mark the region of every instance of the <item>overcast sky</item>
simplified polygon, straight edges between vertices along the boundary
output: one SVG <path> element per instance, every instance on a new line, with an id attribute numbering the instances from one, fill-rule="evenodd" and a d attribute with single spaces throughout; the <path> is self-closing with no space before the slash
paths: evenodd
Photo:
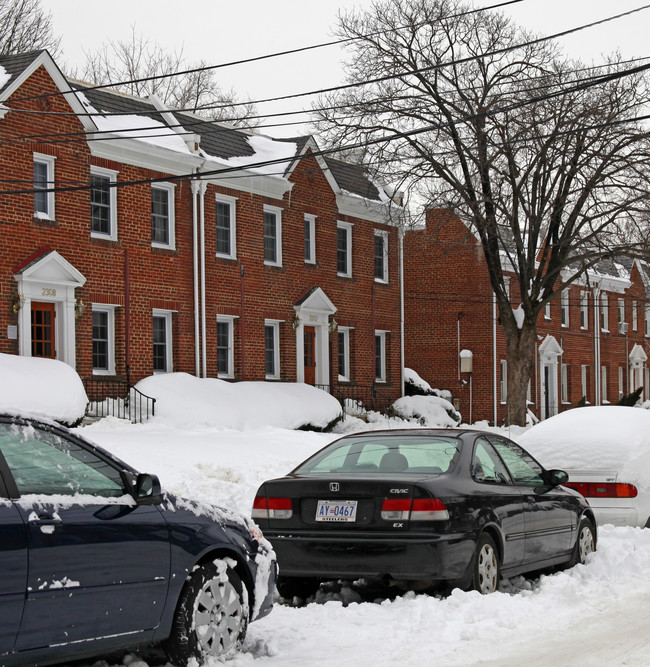
<path id="1" fill-rule="evenodd" d="M 188 60 L 204 60 L 211 65 L 325 42 L 332 39 L 331 31 L 338 13 L 371 6 L 372 0 L 215 0 L 193 0 L 187 3 L 176 0 L 112 0 L 108 3 L 96 3 L 85 0 L 42 0 L 43 7 L 53 15 L 55 32 L 61 36 L 64 53 L 61 66 L 80 67 L 84 59 L 84 51 L 94 51 L 106 40 L 129 40 L 133 25 L 136 32 L 170 50 L 182 51 Z M 218 78 L 223 88 L 234 89 L 238 97 L 254 100 L 314 90 L 339 84 L 345 78 L 340 62 L 342 53 L 338 47 L 328 47 L 304 53 L 218 70 Z M 505 10 L 520 24 L 542 34 L 554 33 L 642 6 L 642 0 L 525 0 Z M 599 61 L 601 55 L 619 49 L 625 57 L 649 56 L 648 35 L 650 24 L 650 8 L 642 12 L 574 35 L 563 42 L 570 54 L 588 61 Z M 310 97 L 282 103 L 282 110 L 295 110 L 307 107 Z M 264 130 L 277 137 L 297 134 L 296 127 Z M 476 6 L 493 5 L 496 0 L 476 0 Z M 271 108 L 265 105 L 259 109 L 265 113 Z"/>

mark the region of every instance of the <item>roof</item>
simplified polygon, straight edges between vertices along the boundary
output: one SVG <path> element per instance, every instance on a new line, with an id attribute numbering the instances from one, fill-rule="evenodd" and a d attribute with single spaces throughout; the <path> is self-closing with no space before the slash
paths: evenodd
<path id="1" fill-rule="evenodd" d="M 38 50 L 20 54 L 0 55 L 0 66 L 3 67 L 10 78 L 3 82 L 0 88 L 0 94 L 10 81 L 18 76 L 30 66 L 32 62 L 42 54 L 44 50 Z"/>
<path id="2" fill-rule="evenodd" d="M 380 201 L 381 198 L 379 190 L 369 177 L 367 169 L 364 165 L 344 162 L 325 155 L 324 159 L 334 178 L 341 189 L 366 199 Z"/>

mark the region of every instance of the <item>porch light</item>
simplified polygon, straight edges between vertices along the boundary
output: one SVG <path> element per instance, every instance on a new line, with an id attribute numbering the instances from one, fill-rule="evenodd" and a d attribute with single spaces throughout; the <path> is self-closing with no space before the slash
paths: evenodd
<path id="1" fill-rule="evenodd" d="M 333 318 L 329 321 L 328 328 L 330 332 L 335 332 L 338 326 L 338 325 L 337 321 Z"/>
<path id="2" fill-rule="evenodd" d="M 85 313 L 86 307 L 85 303 L 81 299 L 78 303 L 75 299 L 75 304 L 74 308 L 75 312 L 75 318 L 79 318 L 80 317 Z"/>
<path id="3" fill-rule="evenodd" d="M 295 331 L 298 328 L 301 322 L 300 318 L 297 312 L 296 312 L 292 323 L 292 327 Z"/>
<path id="4" fill-rule="evenodd" d="M 13 313 L 18 313 L 19 311 L 23 306 L 24 301 L 24 297 L 21 295 L 17 294 L 13 297 L 12 304 L 12 309 Z"/>

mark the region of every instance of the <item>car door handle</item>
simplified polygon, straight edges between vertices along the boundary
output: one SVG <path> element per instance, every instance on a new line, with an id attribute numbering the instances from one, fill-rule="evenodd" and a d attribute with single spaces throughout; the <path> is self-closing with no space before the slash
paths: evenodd
<path id="1" fill-rule="evenodd" d="M 38 515 L 34 513 L 29 517 L 29 522 L 34 524 L 45 525 L 54 525 L 62 523 L 61 519 L 58 514 L 43 513 Z"/>

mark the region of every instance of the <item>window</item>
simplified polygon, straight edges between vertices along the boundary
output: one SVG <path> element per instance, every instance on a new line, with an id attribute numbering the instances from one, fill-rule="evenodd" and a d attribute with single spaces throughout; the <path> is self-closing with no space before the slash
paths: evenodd
<path id="1" fill-rule="evenodd" d="M 352 274 L 352 225 L 348 223 L 338 222 L 337 225 L 337 275 L 349 278 Z"/>
<path id="2" fill-rule="evenodd" d="M 581 291 L 580 298 L 580 307 L 581 329 L 588 329 L 589 301 L 589 293 L 586 291 Z"/>
<path id="3" fill-rule="evenodd" d="M 545 320 L 551 320 L 551 304 L 552 303 L 548 302 L 545 304 L 544 315 Z"/>
<path id="4" fill-rule="evenodd" d="M 151 197 L 152 225 L 152 245 L 156 247 L 175 248 L 174 211 L 174 186 L 170 184 L 156 184 L 152 186 Z"/>
<path id="5" fill-rule="evenodd" d="M 217 375 L 221 378 L 234 378 L 234 320 L 237 319 L 233 316 L 218 315 L 217 318 L 216 330 L 217 348 Z"/>
<path id="6" fill-rule="evenodd" d="M 476 441 L 472 462 L 471 473 L 475 481 L 482 483 L 510 484 L 509 474 L 500 458 L 490 443 L 483 437 L 479 437 Z"/>
<path id="7" fill-rule="evenodd" d="M 279 379 L 280 373 L 279 323 L 279 320 L 265 320 L 265 357 L 266 379 Z"/>
<path id="8" fill-rule="evenodd" d="M 316 263 L 315 242 L 315 222 L 316 218 L 315 216 L 306 214 L 304 217 L 304 261 L 307 263 Z"/>
<path id="9" fill-rule="evenodd" d="M 264 222 L 263 226 L 264 246 L 264 263 L 268 265 L 273 265 L 278 266 L 282 265 L 281 238 L 281 209 L 264 205 Z"/>
<path id="10" fill-rule="evenodd" d="M 618 371 L 618 383 L 619 387 L 618 390 L 619 398 L 621 398 L 625 393 L 624 372 L 624 368 L 619 366 Z"/>
<path id="11" fill-rule="evenodd" d="M 47 192 L 48 188 L 53 188 L 55 184 L 54 171 L 55 157 L 34 153 L 34 160 L 33 168 L 34 180 L 34 216 L 41 219 L 50 220 L 55 220 L 55 204 L 54 192 Z"/>
<path id="12" fill-rule="evenodd" d="M 644 333 L 645 337 L 650 337 L 650 305 L 646 305 L 644 311 L 645 328 L 644 326 L 645 331 Z"/>
<path id="13" fill-rule="evenodd" d="M 350 329 L 343 327 L 339 327 L 337 335 L 338 339 L 338 380 L 340 381 L 346 382 L 350 381 Z"/>
<path id="14" fill-rule="evenodd" d="M 92 306 L 92 344 L 93 374 L 115 375 L 115 340 L 114 307 L 96 304 Z"/>
<path id="15" fill-rule="evenodd" d="M 569 365 L 562 363 L 561 366 L 561 403 L 570 403 L 569 390 Z"/>
<path id="16" fill-rule="evenodd" d="M 116 188 L 110 185 L 116 181 L 116 172 L 95 167 L 91 167 L 90 181 L 91 187 L 90 193 L 91 207 L 91 236 L 116 240 L 117 236 L 116 215 Z"/>
<path id="17" fill-rule="evenodd" d="M 173 368 L 172 361 L 172 311 L 154 310 L 153 315 L 153 367 L 154 373 L 161 373 L 172 372 Z"/>
<path id="18" fill-rule="evenodd" d="M 388 232 L 385 231 L 375 230 L 374 235 L 374 275 L 375 281 L 386 283 L 388 282 Z"/>
<path id="19" fill-rule="evenodd" d="M 226 198 L 220 195 L 216 202 L 216 255 L 220 257 L 232 258 L 236 258 L 236 220 L 235 213 L 236 209 L 235 202 L 236 200 L 232 198 Z"/>
<path id="20" fill-rule="evenodd" d="M 581 365 L 581 394 L 582 394 L 581 398 L 584 398 L 588 404 L 587 398 L 588 394 L 589 378 L 589 367 L 586 365 Z"/>
<path id="21" fill-rule="evenodd" d="M 601 403 L 605 404 L 609 402 L 607 396 L 608 396 L 607 391 L 607 366 L 601 366 Z"/>
<path id="22" fill-rule="evenodd" d="M 500 402 L 504 405 L 507 401 L 507 360 L 503 359 L 500 362 L 500 369 L 501 373 L 500 378 Z"/>
<path id="23" fill-rule="evenodd" d="M 375 331 L 375 378 L 377 382 L 386 382 L 386 331 Z"/>
<path id="24" fill-rule="evenodd" d="M 601 293 L 601 310 L 600 314 L 601 326 L 601 330 L 606 332 L 609 331 L 608 324 L 608 295 L 605 293 Z"/>
<path id="25" fill-rule="evenodd" d="M 569 290 L 565 289 L 561 294 L 561 326 L 565 327 L 569 327 Z"/>
<path id="26" fill-rule="evenodd" d="M 543 476 L 543 470 L 539 464 L 526 452 L 514 443 L 509 441 L 498 438 L 490 438 L 490 440 L 505 464 L 515 484 L 519 485 L 534 486 L 540 486 L 544 483 Z"/>
<path id="27" fill-rule="evenodd" d="M 632 302 L 632 327 L 633 331 L 637 331 L 638 329 L 638 311 L 637 302 L 636 300 Z"/>
<path id="28" fill-rule="evenodd" d="M 625 321 L 625 304 L 624 299 L 618 298 L 618 326 L 619 332 L 623 330 L 621 326 Z"/>

